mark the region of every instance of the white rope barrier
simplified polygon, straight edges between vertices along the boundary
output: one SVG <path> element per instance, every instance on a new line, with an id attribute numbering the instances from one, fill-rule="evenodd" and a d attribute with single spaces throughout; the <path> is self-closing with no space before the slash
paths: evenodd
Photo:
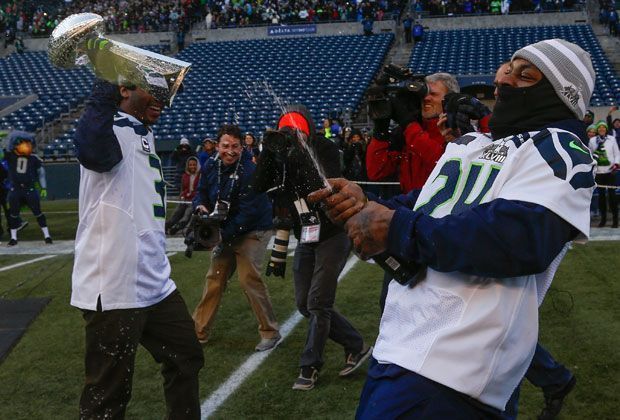
<path id="1" fill-rule="evenodd" d="M 363 181 L 353 181 L 360 185 L 374 185 L 395 186 L 400 186 L 399 182 L 385 182 Z M 192 204 L 192 201 L 174 200 L 166 200 L 167 203 L 178 204 Z M 596 188 L 611 189 L 619 189 L 620 186 L 600 185 L 595 185 Z"/>

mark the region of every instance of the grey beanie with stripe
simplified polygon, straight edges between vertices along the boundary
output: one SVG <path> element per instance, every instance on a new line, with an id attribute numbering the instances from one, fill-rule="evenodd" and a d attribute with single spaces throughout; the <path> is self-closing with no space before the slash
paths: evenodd
<path id="1" fill-rule="evenodd" d="M 579 119 L 583 119 L 584 115 L 589 104 L 594 87 L 595 79 L 595 72 L 592 65 L 590 54 L 577 45 L 561 39 L 549 39 L 532 44 L 520 49 L 513 54 L 512 59 L 521 58 L 531 62 L 540 70 L 553 86 L 558 96 Z"/>

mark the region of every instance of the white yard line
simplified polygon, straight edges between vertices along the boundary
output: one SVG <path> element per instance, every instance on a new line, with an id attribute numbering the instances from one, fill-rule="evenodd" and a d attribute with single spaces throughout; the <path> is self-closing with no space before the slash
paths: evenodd
<path id="1" fill-rule="evenodd" d="M 208 419 L 243 383 L 262 363 L 270 354 L 273 349 L 267 351 L 255 353 L 248 357 L 244 363 L 235 371 L 229 377 L 226 381 L 222 384 L 202 403 L 201 410 L 201 419 Z M 299 312 L 295 311 L 285 322 L 279 330 L 283 340 L 286 338 L 303 318 Z M 343 270 L 338 279 L 339 282 L 354 266 L 359 259 L 355 256 L 351 256 L 347 262 Z"/>
<path id="2" fill-rule="evenodd" d="M 33 263 L 53 258 L 57 256 L 58 255 L 48 255 L 44 256 L 21 262 L 4 267 L 0 268 L 0 272 L 5 271 L 11 270 L 12 269 L 17 268 Z"/>

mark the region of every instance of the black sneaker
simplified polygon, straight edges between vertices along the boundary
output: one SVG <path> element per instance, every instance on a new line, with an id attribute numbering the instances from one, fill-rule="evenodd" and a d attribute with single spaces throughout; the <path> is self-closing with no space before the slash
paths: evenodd
<path id="1" fill-rule="evenodd" d="M 53 244 L 53 241 L 51 237 L 46 237 L 45 239 L 45 243 L 48 244 Z"/>
<path id="2" fill-rule="evenodd" d="M 17 245 L 17 240 L 14 239 L 10 239 L 7 244 L 8 247 Z"/>
<path id="3" fill-rule="evenodd" d="M 291 389 L 298 390 L 309 390 L 313 389 L 316 382 L 318 378 L 318 370 L 311 366 L 307 367 L 302 367 L 301 371 L 299 376 L 293 385 Z"/>
<path id="4" fill-rule="evenodd" d="M 360 353 L 347 355 L 344 368 L 339 372 L 339 376 L 346 376 L 352 373 L 368 359 L 372 352 L 373 347 L 371 346 L 363 349 Z"/>
<path id="5" fill-rule="evenodd" d="M 559 391 L 549 395 L 545 395 L 545 406 L 538 417 L 538 420 L 548 420 L 555 419 L 561 410 L 563 405 L 563 402 L 566 396 L 572 391 L 575 386 L 576 382 L 576 378 L 574 375 L 565 386 Z"/>

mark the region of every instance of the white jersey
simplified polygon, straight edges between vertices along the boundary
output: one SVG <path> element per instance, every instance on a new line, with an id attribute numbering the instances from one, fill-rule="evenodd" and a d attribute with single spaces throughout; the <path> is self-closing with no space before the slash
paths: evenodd
<path id="1" fill-rule="evenodd" d="M 136 119 L 119 111 L 115 116 L 113 129 L 122 151 L 122 160 L 108 172 L 100 173 L 81 167 L 81 175 L 79 197 L 79 223 L 75 244 L 75 256 L 72 279 L 73 286 L 71 304 L 82 309 L 95 310 L 100 297 L 102 310 L 146 307 L 158 303 L 174 291 L 176 287 L 170 276 L 171 268 L 165 252 L 165 188 L 163 183 L 160 161 L 155 151 L 153 134 Z"/>
<path id="2" fill-rule="evenodd" d="M 391 282 L 380 327 L 380 332 L 373 355 L 381 363 L 395 364 L 468 395 L 501 411 L 526 371 L 533 355 L 538 336 L 538 308 L 566 251 L 566 247 L 543 273 L 511 278 L 488 278 L 456 272 L 439 272 L 427 267 L 422 279 L 414 288 Z M 563 130 L 551 129 L 532 139 L 536 132 L 493 141 L 485 135 L 472 133 L 449 145 L 424 186 L 414 208 L 436 218 L 459 213 L 471 207 L 497 199 L 515 200 L 533 203 L 546 207 L 579 230 L 583 239 L 589 235 L 589 208 L 593 185 L 593 162 L 590 153 L 577 137 Z"/>

